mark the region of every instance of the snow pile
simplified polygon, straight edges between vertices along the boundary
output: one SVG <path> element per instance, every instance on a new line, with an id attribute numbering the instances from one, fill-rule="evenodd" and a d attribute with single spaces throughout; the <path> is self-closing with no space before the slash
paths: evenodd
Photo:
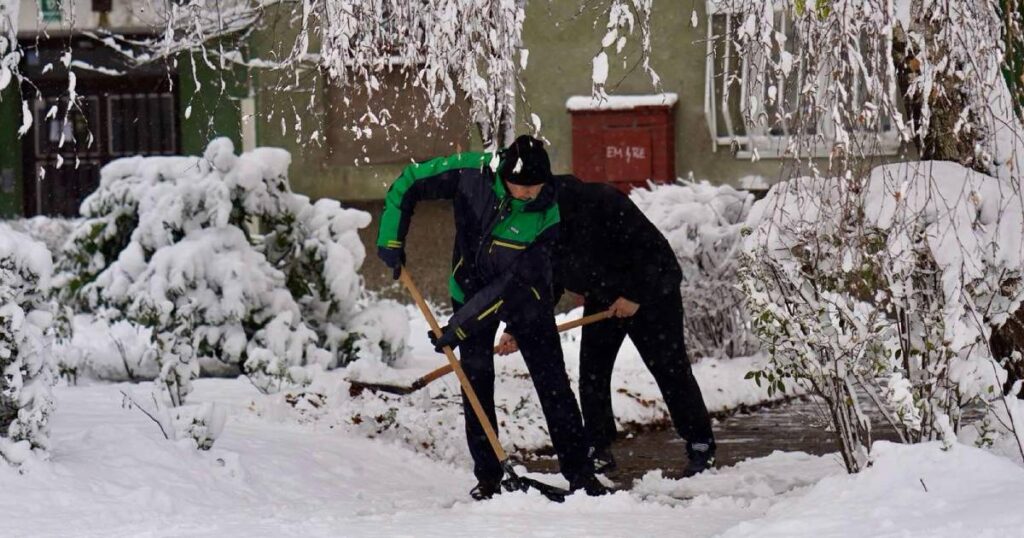
<path id="1" fill-rule="evenodd" d="M 757 351 L 757 343 L 752 331 L 738 277 L 739 260 L 738 253 L 741 248 L 740 233 L 753 202 L 752 194 L 725 185 L 717 187 L 703 180 L 699 183 L 688 183 L 669 185 L 652 185 L 645 189 L 634 189 L 629 196 L 645 215 L 664 234 L 676 255 L 683 273 L 682 292 L 688 350 L 692 357 L 735 357 L 749 355 Z"/>
<path id="2" fill-rule="evenodd" d="M 81 212 L 86 217 L 75 229 L 63 251 L 57 279 L 60 300 L 80 312 L 96 313 L 114 322 L 122 319 L 151 330 L 151 345 L 142 358 L 130 360 L 137 365 L 155 363 L 173 405 L 181 405 L 203 361 L 217 360 L 241 369 L 263 390 L 271 391 L 310 380 L 306 368 L 331 368 L 377 349 L 402 350 L 404 328 L 382 329 L 366 321 L 380 306 L 361 314 L 366 305 L 359 269 L 366 255 L 356 232 L 370 223 L 366 212 L 342 208 L 335 200 L 313 202 L 290 191 L 287 175 L 291 155 L 281 149 L 261 148 L 236 156 L 228 138 L 213 140 L 202 157 L 133 157 L 114 161 L 102 169 L 100 187 L 82 203 Z M 255 233 L 253 222 L 257 222 L 262 234 Z M 124 362 L 108 355 L 107 362 Z"/>
<path id="3" fill-rule="evenodd" d="M 4 225 L 0 225 L 0 460 L 17 464 L 25 461 L 34 450 L 47 447 L 47 425 L 53 406 L 50 390 L 52 375 L 49 359 L 49 339 L 45 333 L 51 324 L 51 315 L 47 310 L 45 296 L 52 270 L 52 261 L 45 246 Z"/>
<path id="4" fill-rule="evenodd" d="M 825 478 L 799 496 L 784 500 L 774 505 L 765 517 L 742 523 L 723 534 L 723 538 L 757 537 L 840 536 L 897 536 L 934 538 L 972 536 L 1018 536 L 1024 526 L 1024 514 L 1020 509 L 1020 485 L 1024 479 L 1024 470 L 1004 459 L 962 444 L 945 450 L 939 442 L 907 446 L 878 441 L 871 452 L 875 455 L 873 466 L 856 475 L 836 475 Z"/>
<path id="5" fill-rule="evenodd" d="M 993 327 L 1000 325 L 1019 308 L 1024 292 L 1021 253 L 1024 217 L 1018 197 L 1002 180 L 979 174 L 954 163 L 926 162 L 879 166 L 866 178 L 801 178 L 778 184 L 751 211 L 748 221 L 751 231 L 745 245 L 743 282 L 757 330 L 773 360 L 769 368 L 752 375 L 769 385 L 790 377 L 806 380 L 829 405 L 850 471 L 866 465 L 871 438 L 871 425 L 860 400 L 873 399 L 907 443 L 941 438 L 950 445 L 967 422 L 963 412 L 970 406 L 999 407 L 1006 371 L 993 359 L 988 342 Z M 992 414 L 976 426 L 986 433 L 977 440 L 986 444 L 1011 428 L 1008 422 Z"/>

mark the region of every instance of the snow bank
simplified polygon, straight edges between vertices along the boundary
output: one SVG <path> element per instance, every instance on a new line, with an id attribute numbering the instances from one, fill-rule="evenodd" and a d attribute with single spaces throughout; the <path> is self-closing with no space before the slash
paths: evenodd
<path id="1" fill-rule="evenodd" d="M 751 329 L 744 297 L 738 285 L 739 253 L 742 245 L 739 234 L 753 203 L 753 196 L 748 192 L 737 190 L 727 185 L 717 186 L 704 181 L 697 183 L 655 185 L 631 191 L 630 197 L 647 217 L 665 236 L 676 255 L 683 273 L 682 293 L 688 351 L 691 357 L 737 357 L 755 353 L 758 346 Z"/>
<path id="2" fill-rule="evenodd" d="M 56 257 L 71 234 L 73 229 L 80 223 L 80 219 L 42 216 L 36 216 L 26 219 L 18 219 L 7 221 L 8 225 L 15 230 L 26 234 L 33 239 L 46 245 L 52 256 Z"/>
<path id="3" fill-rule="evenodd" d="M 856 475 L 837 475 L 825 478 L 801 495 L 780 502 L 771 508 L 765 517 L 742 523 L 723 534 L 723 538 L 757 537 L 840 536 L 894 536 L 934 538 L 972 536 L 1018 536 L 1024 528 L 1024 513 L 1020 509 L 1020 489 L 1024 479 L 1024 470 L 1004 459 L 975 448 L 959 445 L 945 451 L 939 442 L 907 446 L 878 441 L 872 449 L 875 459 L 871 467 Z"/>
<path id="4" fill-rule="evenodd" d="M 71 321 L 71 337 L 54 343 L 54 356 L 60 375 L 75 384 L 79 378 L 114 381 L 133 381 L 152 380 L 158 375 L 160 368 L 152 354 L 147 352 L 152 346 L 152 329 L 123 320 L 110 321 L 91 315 L 75 315 Z"/>

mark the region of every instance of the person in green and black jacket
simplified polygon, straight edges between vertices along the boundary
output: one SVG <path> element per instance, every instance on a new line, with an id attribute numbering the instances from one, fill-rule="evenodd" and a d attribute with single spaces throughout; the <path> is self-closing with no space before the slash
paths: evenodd
<path id="1" fill-rule="evenodd" d="M 398 276 L 405 261 L 404 241 L 418 200 L 453 199 L 456 233 L 449 286 L 455 312 L 439 339 L 430 335 L 439 353 L 444 346 L 460 349 L 462 365 L 492 423 L 495 424 L 493 343 L 500 321 L 506 321 L 508 333 L 515 335 L 536 388 L 562 472 L 573 490 L 582 489 L 592 495 L 605 493 L 587 458 L 588 446 L 577 401 L 568 381 L 554 318 L 551 251 L 558 234 L 560 217 L 551 180 L 549 159 L 541 141 L 523 135 L 497 156 L 487 153 L 463 153 L 408 166 L 388 190 L 378 236 L 378 255 Z M 499 492 L 503 472 L 481 427 L 464 396 L 465 429 L 478 483 L 470 494 L 476 499 L 486 499 Z"/>

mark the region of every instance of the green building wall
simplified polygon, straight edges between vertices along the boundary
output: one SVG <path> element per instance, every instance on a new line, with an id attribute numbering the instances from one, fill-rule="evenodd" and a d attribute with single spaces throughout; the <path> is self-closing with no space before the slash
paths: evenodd
<path id="1" fill-rule="evenodd" d="M 20 125 L 21 111 L 21 105 L 20 94 L 15 87 L 8 87 L 0 96 L 0 218 L 11 218 L 22 214 L 22 176 L 21 147 L 17 132 Z M 4 174 L 13 174 L 13 189 L 9 189 Z"/>
<path id="2" fill-rule="evenodd" d="M 182 153 L 186 155 L 197 155 L 203 152 L 210 140 L 222 136 L 230 137 L 234 144 L 237 153 L 242 150 L 242 116 L 240 100 L 249 95 L 248 73 L 241 68 L 230 71 L 213 71 L 203 61 L 192 56 L 184 56 L 178 61 L 179 115 Z M 185 116 L 190 107 L 190 115 Z"/>

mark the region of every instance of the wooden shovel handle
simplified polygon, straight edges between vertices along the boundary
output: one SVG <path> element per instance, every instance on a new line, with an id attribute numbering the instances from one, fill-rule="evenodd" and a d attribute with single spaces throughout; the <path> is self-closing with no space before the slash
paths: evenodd
<path id="1" fill-rule="evenodd" d="M 465 374 L 458 360 L 450 347 L 446 346 L 443 349 L 451 368 L 455 371 L 464 392 L 479 422 L 483 428 L 490 444 L 499 462 L 504 462 L 509 458 L 498 440 L 497 435 L 472 386 Z M 413 280 L 407 269 L 403 265 L 400 275 L 400 279 L 412 296 L 425 318 L 434 334 L 439 338 L 444 335 L 437 321 Z"/>
<path id="2" fill-rule="evenodd" d="M 613 316 L 609 310 L 568 321 L 558 325 L 557 330 L 559 333 L 607 319 Z M 453 369 L 450 363 L 431 371 L 417 379 L 412 385 L 413 390 L 417 390 L 452 372 Z M 496 345 L 493 351 L 497 352 L 498 348 Z"/>

